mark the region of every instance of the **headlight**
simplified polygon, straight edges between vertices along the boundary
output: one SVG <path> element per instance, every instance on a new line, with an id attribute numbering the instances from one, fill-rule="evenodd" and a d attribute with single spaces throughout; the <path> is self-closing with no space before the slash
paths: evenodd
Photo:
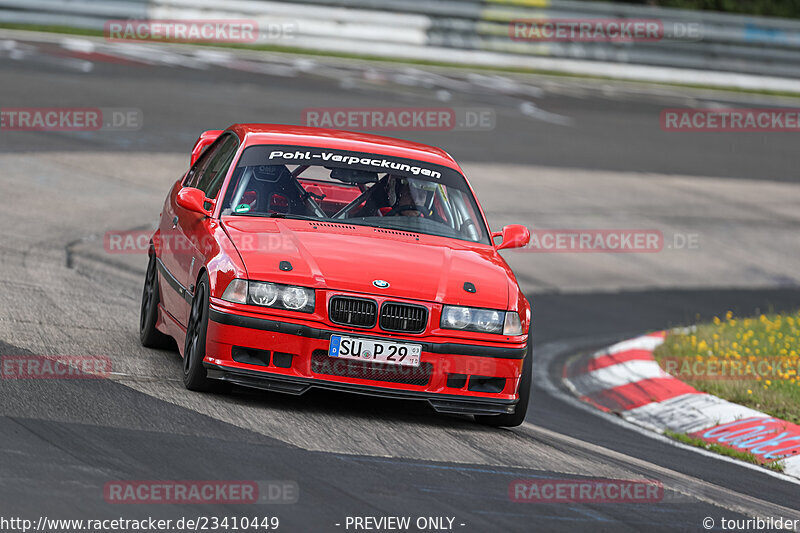
<path id="1" fill-rule="evenodd" d="M 455 306 L 444 306 L 440 326 L 446 329 L 454 329 L 498 334 L 503 333 L 503 328 L 506 312 L 488 309 L 471 308 Z"/>
<path id="2" fill-rule="evenodd" d="M 441 327 L 451 329 L 464 329 L 471 324 L 471 312 L 470 308 L 460 307 L 444 306 L 442 314 Z"/>
<path id="3" fill-rule="evenodd" d="M 507 312 L 489 309 L 471 308 L 456 306 L 443 306 L 440 328 L 487 333 L 502 334 L 508 336 L 522 335 L 522 324 L 517 312 Z"/>
<path id="4" fill-rule="evenodd" d="M 249 281 L 237 279 L 232 281 L 223 294 L 222 299 L 228 301 L 236 303 L 245 303 L 260 306 L 312 313 L 315 306 L 315 294 L 313 289 L 303 287 L 277 284 L 267 282 Z"/>
<path id="5" fill-rule="evenodd" d="M 480 310 L 474 314 L 474 322 L 479 330 L 492 332 L 496 331 L 498 324 L 500 324 L 503 318 L 503 313 L 493 310 Z"/>
<path id="6" fill-rule="evenodd" d="M 309 302 L 309 298 L 313 299 L 313 291 L 304 288 L 290 286 L 283 289 L 281 296 L 283 304 L 286 308 L 294 310 L 301 310 L 307 306 Z M 311 292 L 311 297 L 309 297 L 309 292 Z"/>
<path id="7" fill-rule="evenodd" d="M 279 288 L 275 284 L 267 283 L 250 283 L 249 294 L 251 303 L 262 306 L 273 306 L 277 300 L 280 292 Z"/>

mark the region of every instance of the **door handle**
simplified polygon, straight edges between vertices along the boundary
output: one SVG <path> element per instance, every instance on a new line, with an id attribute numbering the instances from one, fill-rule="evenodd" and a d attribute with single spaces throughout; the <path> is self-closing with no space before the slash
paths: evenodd
<path id="1" fill-rule="evenodd" d="M 172 228 L 175 229 L 178 223 L 179 219 L 179 218 L 176 214 L 172 220 L 173 225 Z"/>

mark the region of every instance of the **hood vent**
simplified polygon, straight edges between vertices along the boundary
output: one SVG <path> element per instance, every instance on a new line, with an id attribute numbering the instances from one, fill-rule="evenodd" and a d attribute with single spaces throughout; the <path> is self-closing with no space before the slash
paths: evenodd
<path id="1" fill-rule="evenodd" d="M 380 228 L 374 228 L 373 231 L 377 233 L 381 233 L 393 235 L 406 237 L 413 238 L 419 241 L 419 237 L 417 234 L 413 233 L 406 232 L 388 229 Z"/>
<path id="2" fill-rule="evenodd" d="M 356 226 L 351 225 L 334 223 L 324 222 L 309 222 L 309 224 L 313 229 L 317 229 L 319 227 L 327 227 L 341 229 L 356 229 Z"/>

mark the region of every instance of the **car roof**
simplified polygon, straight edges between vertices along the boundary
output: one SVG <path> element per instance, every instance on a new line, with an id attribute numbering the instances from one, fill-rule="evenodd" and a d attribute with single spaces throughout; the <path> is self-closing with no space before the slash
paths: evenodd
<path id="1" fill-rule="evenodd" d="M 251 124 L 234 124 L 227 129 L 237 134 L 245 147 L 254 145 L 267 144 L 299 145 L 371 153 L 413 159 L 446 166 L 462 172 L 458 165 L 448 153 L 441 149 L 420 143 L 376 135 L 341 130 L 290 125 L 250 123 Z"/>

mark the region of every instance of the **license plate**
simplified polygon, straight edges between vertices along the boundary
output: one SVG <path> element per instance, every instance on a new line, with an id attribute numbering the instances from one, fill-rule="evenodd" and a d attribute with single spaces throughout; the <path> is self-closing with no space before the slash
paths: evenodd
<path id="1" fill-rule="evenodd" d="M 398 343 L 372 339 L 332 335 L 329 348 L 329 356 L 334 357 L 366 361 L 371 361 L 404 366 L 419 367 L 422 348 L 419 344 Z"/>

